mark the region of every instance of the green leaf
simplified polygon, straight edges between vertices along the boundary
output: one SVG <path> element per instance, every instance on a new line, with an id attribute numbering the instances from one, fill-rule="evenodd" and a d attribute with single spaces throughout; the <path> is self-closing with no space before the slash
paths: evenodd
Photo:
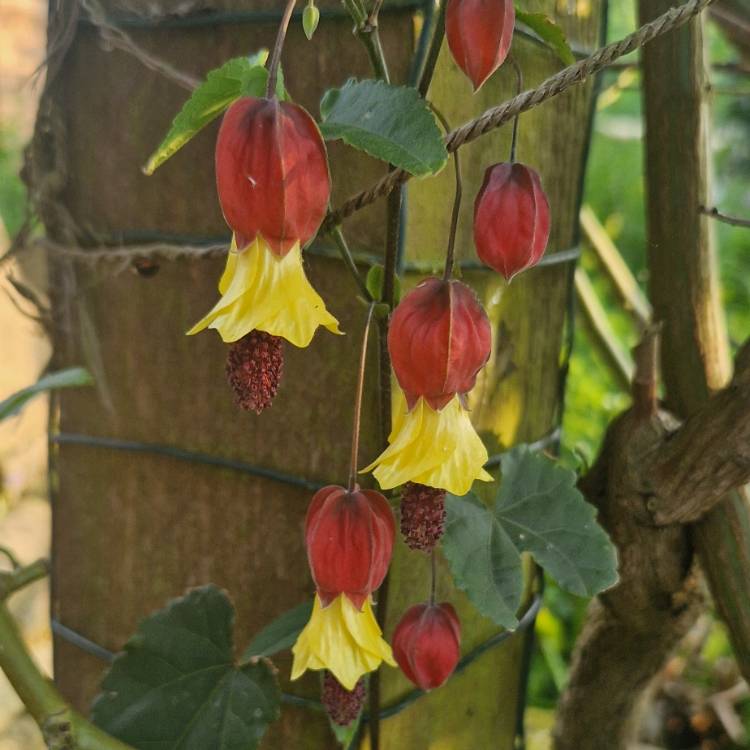
<path id="1" fill-rule="evenodd" d="M 18 413 L 27 402 L 34 397 L 47 391 L 55 389 L 85 386 L 94 383 L 91 375 L 83 368 L 75 367 L 49 374 L 42 377 L 37 383 L 14 393 L 0 403 L 0 421 Z"/>
<path id="2" fill-rule="evenodd" d="M 445 164 L 448 156 L 435 117 L 415 88 L 389 85 L 382 81 L 350 79 L 342 88 L 328 90 L 321 101 L 321 131 L 327 140 L 339 139 L 375 157 L 418 176 L 437 173 Z"/>
<path id="3" fill-rule="evenodd" d="M 447 519 L 444 535 L 441 540 L 442 550 L 450 565 L 456 586 L 465 592 L 479 612 L 503 627 L 514 628 L 518 623 L 516 612 L 520 606 L 523 580 L 520 556 L 508 535 L 489 509 L 471 494 L 461 497 L 447 495 L 446 500 Z"/>
<path id="4" fill-rule="evenodd" d="M 571 65 L 575 63 L 575 58 L 566 38 L 564 31 L 548 16 L 542 13 L 527 13 L 520 10 L 516 6 L 516 19 L 525 25 L 543 40 L 555 53 L 565 65 Z"/>
<path id="5" fill-rule="evenodd" d="M 345 726 L 338 725 L 329 718 L 329 725 L 339 745 L 346 750 L 354 750 L 352 744 L 357 734 L 361 722 L 362 712 L 349 724 Z"/>
<path id="6" fill-rule="evenodd" d="M 562 468 L 540 454 L 532 452 L 527 446 L 520 446 L 504 454 L 501 460 L 502 480 L 495 507 L 495 517 L 504 528 L 518 549 L 530 552 L 536 560 L 564 589 L 581 596 L 591 596 L 614 585 L 617 580 L 617 560 L 616 551 L 605 531 L 597 524 L 595 508 L 586 501 L 575 485 L 576 477 L 574 472 Z"/>
<path id="7" fill-rule="evenodd" d="M 228 597 L 215 586 L 209 585 L 192 591 L 143 620 L 121 654 L 114 661 L 102 684 L 102 692 L 94 704 L 91 717 L 98 726 L 138 750 L 255 750 L 270 722 L 279 716 L 280 692 L 271 668 L 263 659 L 238 668 L 233 663 L 232 631 L 234 612 Z"/>
<path id="8" fill-rule="evenodd" d="M 145 174 L 150 175 L 207 125 L 222 114 L 235 101 L 242 96 L 251 96 L 260 97 L 264 95 L 268 77 L 268 73 L 264 66 L 268 53 L 267 49 L 248 57 L 234 58 L 208 73 L 205 81 L 196 88 L 175 118 L 165 138 L 149 159 L 143 170 Z M 280 70 L 277 85 L 277 96 L 284 98 L 283 77 Z"/>
<path id="9" fill-rule="evenodd" d="M 382 301 L 383 297 L 384 277 L 385 271 L 383 265 L 377 264 L 370 267 L 367 274 L 366 281 L 366 287 L 372 298 L 377 302 Z M 394 303 L 398 304 L 401 298 L 401 282 L 398 275 L 394 275 Z"/>
<path id="10" fill-rule="evenodd" d="M 281 651 L 291 648 L 298 636 L 309 620 L 312 612 L 312 600 L 301 604 L 287 611 L 264 628 L 253 639 L 244 652 L 242 659 L 244 661 L 254 657 L 270 657 Z"/>

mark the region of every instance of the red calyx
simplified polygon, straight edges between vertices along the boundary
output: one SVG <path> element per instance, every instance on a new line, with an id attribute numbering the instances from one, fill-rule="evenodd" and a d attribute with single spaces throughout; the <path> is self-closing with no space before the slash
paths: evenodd
<path id="1" fill-rule="evenodd" d="M 478 255 L 483 262 L 503 275 L 508 280 L 521 271 L 538 263 L 545 251 L 550 234 L 550 215 L 549 204 L 537 172 L 528 166 L 518 163 L 500 163 L 490 167 L 486 170 L 483 184 L 476 198 L 474 210 L 474 237 Z"/>
<path id="2" fill-rule="evenodd" d="M 396 627 L 392 640 L 394 658 L 408 679 L 423 690 L 428 690 L 441 686 L 454 671 L 460 656 L 460 622 L 454 608 L 449 603 L 416 605 L 407 610 Z"/>
<path id="3" fill-rule="evenodd" d="M 303 245 L 313 238 L 325 215 L 330 195 L 330 178 L 325 147 L 315 122 L 305 110 L 296 104 L 270 99 L 245 97 L 236 101 L 225 113 L 216 143 L 215 159 L 217 187 L 221 207 L 227 222 L 235 233 L 238 247 L 241 251 L 260 234 L 278 255 L 284 256 L 297 240 Z"/>
<path id="4" fill-rule="evenodd" d="M 515 17 L 513 0 L 447 0 L 445 31 L 450 50 L 457 64 L 472 82 L 475 92 L 506 59 L 512 40 Z"/>
<path id="5" fill-rule="evenodd" d="M 311 572 L 323 606 L 327 606 L 337 595 L 344 593 L 359 610 L 369 595 L 381 585 L 390 562 L 395 534 L 395 524 L 393 514 L 387 500 L 377 491 L 356 489 L 351 492 L 341 486 L 328 486 L 315 493 L 308 510 L 305 525 L 305 539 Z"/>
<path id="6" fill-rule="evenodd" d="M 277 393 L 283 369 L 283 339 L 262 331 L 254 330 L 230 346 L 226 364 L 227 379 L 234 392 L 236 404 L 243 409 L 259 414 L 272 403 Z"/>
<path id="7" fill-rule="evenodd" d="M 321 695 L 321 701 L 332 722 L 340 726 L 347 726 L 355 720 L 362 709 L 366 695 L 365 681 L 361 678 L 357 683 L 353 691 L 345 689 L 330 672 L 326 670 L 323 677 Z"/>
<path id="8" fill-rule="evenodd" d="M 441 409 L 457 394 L 466 394 L 474 385 L 477 374 L 487 361 L 491 350 L 491 328 L 487 315 L 471 289 L 460 281 L 428 278 L 405 296 L 394 312 L 389 328 L 388 345 L 394 371 L 411 409 L 420 396 L 425 398 L 432 408 Z"/>

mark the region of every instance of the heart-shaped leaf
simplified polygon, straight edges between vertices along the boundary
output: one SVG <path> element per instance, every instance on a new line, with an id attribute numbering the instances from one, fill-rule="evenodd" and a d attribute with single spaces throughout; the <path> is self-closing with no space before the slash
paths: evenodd
<path id="1" fill-rule="evenodd" d="M 269 723 L 279 716 L 280 692 L 271 668 L 263 659 L 238 667 L 233 662 L 232 630 L 234 610 L 226 594 L 210 584 L 194 590 L 144 619 L 122 653 L 116 657 L 102 684 L 102 690 L 93 707 L 92 718 L 95 724 L 137 750 L 250 750 L 257 747 Z"/>
<path id="2" fill-rule="evenodd" d="M 445 164 L 448 156 L 434 115 L 415 88 L 390 85 L 382 81 L 350 79 L 342 88 L 327 91 L 320 103 L 322 133 L 327 140 L 339 139 L 385 162 L 392 164 L 418 176 L 437 173 Z"/>

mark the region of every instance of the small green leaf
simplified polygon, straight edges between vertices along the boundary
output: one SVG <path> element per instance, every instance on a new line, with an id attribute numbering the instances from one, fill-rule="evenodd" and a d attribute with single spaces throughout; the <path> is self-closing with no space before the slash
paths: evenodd
<path id="1" fill-rule="evenodd" d="M 382 301 L 383 297 L 384 275 L 384 266 L 377 264 L 369 268 L 366 279 L 366 286 L 373 300 L 377 302 Z M 398 304 L 401 298 L 401 282 L 399 276 L 394 274 L 394 304 Z"/>
<path id="2" fill-rule="evenodd" d="M 264 65 L 268 55 L 267 50 L 262 50 L 253 56 L 234 58 L 208 73 L 204 82 L 196 88 L 175 118 L 165 138 L 149 159 L 143 170 L 145 174 L 150 175 L 207 125 L 222 114 L 235 101 L 242 96 L 264 96 L 268 75 Z M 283 99 L 283 77 L 279 71 L 277 87 L 277 95 Z"/>
<path id="3" fill-rule="evenodd" d="M 310 618 L 312 611 L 312 600 L 301 604 L 289 610 L 281 615 L 264 628 L 253 639 L 244 652 L 241 660 L 245 661 L 255 657 L 270 657 L 281 651 L 291 648 L 300 633 Z"/>
<path id="4" fill-rule="evenodd" d="M 270 722 L 279 717 L 280 692 L 271 668 L 263 659 L 238 668 L 233 663 L 232 631 L 234 611 L 225 593 L 210 585 L 192 591 L 143 620 L 121 654 L 114 661 L 102 684 L 102 692 L 93 706 L 92 719 L 99 727 L 138 750 L 255 750 Z"/>
<path id="5" fill-rule="evenodd" d="M 308 40 L 311 40 L 318 26 L 320 15 L 320 11 L 311 1 L 304 9 L 302 18 L 303 30 Z"/>
<path id="6" fill-rule="evenodd" d="M 515 628 L 518 623 L 516 613 L 521 603 L 522 585 L 522 568 L 519 554 L 508 535 L 488 508 L 474 496 L 469 494 L 463 497 L 448 495 L 446 499 L 447 520 L 444 535 L 441 540 L 442 550 L 450 565 L 456 586 L 465 592 L 480 613 L 506 628 Z"/>
<path id="7" fill-rule="evenodd" d="M 352 747 L 352 743 L 356 736 L 361 722 L 361 713 L 349 724 L 344 726 L 338 725 L 329 718 L 329 725 L 338 743 L 344 750 L 348 750 Z"/>
<path id="8" fill-rule="evenodd" d="M 85 386 L 94 383 L 91 375 L 83 368 L 75 367 L 49 374 L 42 377 L 37 383 L 14 393 L 0 403 L 0 421 L 18 413 L 27 402 L 34 397 L 47 391 L 55 389 Z"/>
<path id="9" fill-rule="evenodd" d="M 542 13 L 527 13 L 520 10 L 516 6 L 516 19 L 525 25 L 541 38 L 555 53 L 565 65 L 571 65 L 575 63 L 575 58 L 562 29 L 548 16 Z"/>
<path id="10" fill-rule="evenodd" d="M 616 550 L 606 533 L 597 522 L 595 508 L 586 501 L 575 485 L 576 477 L 574 472 L 562 468 L 540 454 L 532 452 L 527 446 L 520 446 L 504 454 L 501 459 L 502 479 L 495 507 L 495 518 L 504 528 L 519 550 L 530 552 L 536 560 L 564 589 L 581 596 L 592 596 L 614 585 L 618 580 Z"/>
<path id="11" fill-rule="evenodd" d="M 328 90 L 321 100 L 321 131 L 327 140 L 339 139 L 375 157 L 418 176 L 437 173 L 447 162 L 447 152 L 433 113 L 415 88 L 389 85 L 382 81 L 350 79 L 342 88 Z"/>

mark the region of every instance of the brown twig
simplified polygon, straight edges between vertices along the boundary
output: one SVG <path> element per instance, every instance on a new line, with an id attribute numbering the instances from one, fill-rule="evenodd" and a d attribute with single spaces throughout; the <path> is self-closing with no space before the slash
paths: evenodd
<path id="1" fill-rule="evenodd" d="M 272 53 L 267 66 L 268 73 L 268 77 L 266 89 L 266 98 L 269 99 L 275 95 L 278 69 L 286 35 L 296 0 L 288 0 L 278 29 Z"/>
<path id="2" fill-rule="evenodd" d="M 730 225 L 739 227 L 750 228 L 750 219 L 746 219 L 732 216 L 720 212 L 718 208 L 701 206 L 700 211 L 704 214 L 721 222 Z"/>

